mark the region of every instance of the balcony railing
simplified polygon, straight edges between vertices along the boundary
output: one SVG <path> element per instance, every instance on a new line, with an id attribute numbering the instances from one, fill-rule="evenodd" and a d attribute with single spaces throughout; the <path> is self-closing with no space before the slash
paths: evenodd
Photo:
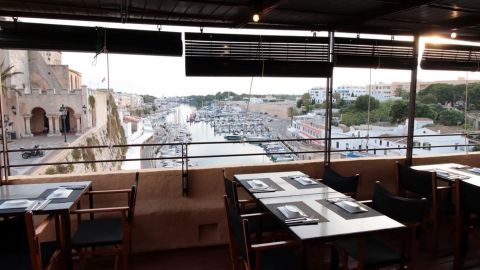
<path id="1" fill-rule="evenodd" d="M 189 154 L 188 150 L 191 146 L 202 145 L 236 144 L 255 143 L 281 143 L 287 146 L 289 142 L 325 142 L 325 138 L 318 138 L 314 139 L 275 139 L 252 141 L 248 141 L 240 140 L 236 141 L 198 142 L 174 143 L 155 143 L 133 144 L 111 145 L 83 146 L 48 147 L 32 149 L 8 149 L 6 154 L 28 151 L 40 150 L 47 151 L 55 151 L 81 149 L 119 148 L 142 147 L 152 147 L 179 146 L 181 149 L 179 155 L 170 156 L 150 157 L 115 159 L 87 160 L 52 162 L 45 162 L 22 164 L 10 164 L 8 157 L 5 165 L 0 166 L 8 175 L 10 168 L 46 166 L 101 163 L 110 162 L 147 161 L 164 160 L 181 160 L 181 167 L 183 182 L 183 190 L 184 194 L 188 194 L 188 179 L 189 161 L 194 159 L 217 158 L 239 157 L 246 156 L 265 156 L 269 154 L 278 155 L 287 155 L 314 154 L 325 153 L 324 149 L 314 150 L 295 151 L 288 147 L 290 151 L 278 153 L 270 153 L 262 152 L 250 153 L 217 154 L 195 155 Z M 367 147 L 335 149 L 326 154 L 348 152 L 373 153 L 377 151 L 400 150 L 406 150 L 407 146 L 388 146 L 384 147 L 377 147 L 371 148 Z M 347 137 L 331 138 L 332 141 L 351 140 L 362 140 L 361 146 L 365 140 L 388 139 L 394 139 L 398 140 L 407 138 L 404 136 L 383 136 L 353 137 Z M 477 146 L 479 144 L 468 142 L 474 138 L 466 138 L 466 143 L 462 144 L 434 145 L 428 145 L 429 149 L 440 148 L 455 147 L 457 148 L 464 147 L 466 153 L 469 153 L 469 148 Z M 414 138 L 429 137 L 464 136 L 472 137 L 480 135 L 480 132 L 457 133 L 426 135 L 415 135 Z M 426 149 L 425 145 L 411 147 L 414 149 Z"/>

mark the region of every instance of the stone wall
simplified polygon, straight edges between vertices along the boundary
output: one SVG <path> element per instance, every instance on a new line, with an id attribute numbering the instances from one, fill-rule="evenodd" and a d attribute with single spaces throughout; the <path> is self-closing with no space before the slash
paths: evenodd
<path id="1" fill-rule="evenodd" d="M 66 73 L 67 77 L 66 86 L 63 85 L 62 80 L 62 76 L 57 76 L 61 69 L 61 68 L 52 69 L 52 66 L 47 65 L 42 56 L 40 52 L 36 51 L 28 51 L 28 55 L 30 78 L 31 88 L 35 88 L 43 90 L 50 89 L 68 89 L 68 66 L 66 66 Z"/>
<path id="2" fill-rule="evenodd" d="M 119 145 L 126 144 L 126 138 L 114 105 L 107 114 L 110 116 L 105 123 L 101 126 L 91 129 L 68 146 L 92 146 Z M 123 159 L 127 149 L 120 147 L 107 147 L 105 148 L 89 148 L 69 150 L 62 150 L 57 152 L 55 156 L 50 159 L 49 162 L 64 162 L 106 160 L 119 160 Z M 120 170 L 122 162 L 93 162 L 89 163 L 70 164 L 40 167 L 31 174 L 51 174 L 74 173 L 101 172 Z"/>

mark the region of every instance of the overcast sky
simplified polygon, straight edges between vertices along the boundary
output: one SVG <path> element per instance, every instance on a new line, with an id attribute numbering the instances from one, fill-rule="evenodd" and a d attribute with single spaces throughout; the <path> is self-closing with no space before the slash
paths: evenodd
<path id="1" fill-rule="evenodd" d="M 238 93 L 249 93 L 252 78 L 222 77 L 185 77 L 184 57 L 169 57 L 109 54 L 110 70 L 110 87 L 117 91 L 158 96 L 179 96 L 197 94 L 213 94 L 219 91 L 232 91 Z M 64 52 L 63 57 L 63 63 L 68 64 L 70 68 L 82 73 L 83 83 L 92 88 L 107 88 L 107 63 L 105 54 L 100 55 L 94 62 L 94 53 L 78 53 Z M 303 94 L 311 88 L 317 86 L 325 86 L 325 79 L 311 78 L 266 78 L 254 77 L 252 85 L 251 94 Z M 334 86 L 345 85 L 368 85 L 370 80 L 370 71 L 366 69 L 356 69 L 334 68 Z M 103 23 L 29 19 L 23 19 L 21 21 L 89 26 L 100 26 L 114 28 L 125 28 L 157 31 L 157 26 L 151 25 L 113 24 Z M 372 69 L 371 83 L 399 81 L 410 81 L 410 71 L 386 70 Z M 420 81 L 453 80 L 467 76 L 467 72 L 427 71 L 419 70 L 418 77 Z M 204 33 L 216 33 L 220 32 L 254 34 L 298 35 L 311 36 L 311 32 L 240 30 L 205 28 Z M 164 26 L 161 31 L 199 32 L 199 28 L 173 27 Z M 468 79 L 480 79 L 480 73 L 468 72 Z M 326 33 L 318 33 L 319 37 Z M 366 34 L 360 37 L 368 37 Z"/>

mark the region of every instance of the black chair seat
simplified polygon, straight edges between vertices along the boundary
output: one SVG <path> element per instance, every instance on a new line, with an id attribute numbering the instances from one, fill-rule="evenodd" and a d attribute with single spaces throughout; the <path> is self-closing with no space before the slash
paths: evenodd
<path id="1" fill-rule="evenodd" d="M 53 241 L 49 241 L 51 242 L 42 242 L 41 245 L 41 249 L 42 263 L 43 267 L 49 266 L 48 265 L 50 260 L 54 254 L 57 249 L 58 251 L 58 247 L 57 242 Z"/>
<path id="2" fill-rule="evenodd" d="M 292 249 L 286 248 L 277 248 L 279 249 L 274 249 L 263 251 L 261 257 L 261 270 L 293 270 L 300 269 L 300 266 L 298 257 Z M 252 269 L 254 269 L 255 265 L 252 265 Z M 252 260 L 253 263 L 257 260 Z"/>
<path id="3" fill-rule="evenodd" d="M 249 228 L 251 232 L 255 232 L 258 225 L 259 222 L 261 227 L 260 230 L 263 232 L 272 232 L 276 231 L 285 230 L 284 229 L 283 225 L 279 222 L 272 216 L 273 217 L 265 217 L 257 219 L 252 219 L 250 223 L 249 224 Z M 242 214 L 249 214 L 258 213 L 259 211 L 257 207 L 246 207 L 242 212 Z"/>
<path id="4" fill-rule="evenodd" d="M 6 269 L 27 270 L 31 270 L 32 268 L 30 256 L 30 254 L 28 253 L 19 254 L 15 253 L 16 254 L 9 253 L 5 253 L 0 255 L 0 261 L 1 269 Z"/>
<path id="5" fill-rule="evenodd" d="M 72 240 L 72 247 L 83 247 L 116 245 L 122 243 L 123 235 L 122 220 L 119 218 L 114 218 L 102 219 L 98 219 L 88 220 L 82 220 L 79 225 L 76 233 Z"/>
<path id="6" fill-rule="evenodd" d="M 365 247 L 364 268 L 372 268 L 396 264 L 402 261 L 402 255 L 400 251 L 393 248 L 381 240 L 373 237 L 368 237 L 365 242 Z M 358 240 L 354 239 L 345 239 L 345 240 L 336 241 L 336 245 L 346 251 L 351 257 L 355 258 L 359 258 L 358 249 Z"/>
<path id="7" fill-rule="evenodd" d="M 440 214 L 448 216 L 450 215 L 454 215 L 455 213 L 455 205 L 452 203 L 448 201 L 442 200 L 439 204 L 439 208 L 438 210 Z"/>

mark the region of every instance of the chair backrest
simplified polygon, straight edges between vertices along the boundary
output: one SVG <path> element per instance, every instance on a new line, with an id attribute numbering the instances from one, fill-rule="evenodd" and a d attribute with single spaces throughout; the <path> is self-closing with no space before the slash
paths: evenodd
<path id="1" fill-rule="evenodd" d="M 429 205 L 436 205 L 436 172 L 422 171 L 413 169 L 409 166 L 403 165 L 397 162 L 396 164 L 397 168 L 397 186 L 400 191 L 407 191 L 412 192 L 419 196 L 427 199 Z"/>
<path id="2" fill-rule="evenodd" d="M 456 203 L 457 209 L 459 209 L 466 215 L 475 214 L 480 216 L 480 205 L 478 201 L 480 197 L 480 187 L 476 185 L 465 182 L 460 180 L 456 180 L 456 192 L 457 194 L 456 199 Z"/>
<path id="3" fill-rule="evenodd" d="M 245 239 L 243 229 L 242 219 L 241 219 L 240 215 L 230 202 L 226 195 L 224 195 L 224 202 L 226 213 L 231 245 L 235 245 L 235 248 L 239 251 L 239 255 L 244 259 L 247 259 L 247 252 L 245 244 Z"/>
<path id="4" fill-rule="evenodd" d="M 0 261 L 2 264 L 0 267 L 7 269 L 11 267 L 15 267 L 15 269 L 33 269 L 32 258 L 30 252 L 29 237 L 26 224 L 26 215 L 22 214 L 9 217 L 0 221 Z"/>
<path id="5" fill-rule="evenodd" d="M 223 171 L 224 186 L 225 190 L 225 194 L 230 202 L 237 211 L 238 211 L 239 207 L 238 202 L 238 196 L 236 188 L 236 183 L 227 176 L 226 173 L 225 168 Z"/>
<path id="6" fill-rule="evenodd" d="M 345 193 L 354 197 L 356 196 L 359 179 L 359 175 L 357 174 L 353 176 L 347 176 L 349 177 L 342 176 L 329 167 L 325 167 L 322 182 L 326 185 L 340 192 Z"/>
<path id="7" fill-rule="evenodd" d="M 424 198 L 420 199 L 416 199 L 400 197 L 394 195 L 387 190 L 381 186 L 380 182 L 376 182 L 372 202 L 372 207 L 383 214 L 391 218 L 403 223 L 418 222 L 422 222 L 425 215 L 426 208 L 427 204 L 427 200 Z"/>
<path id="8" fill-rule="evenodd" d="M 134 216 L 136 203 L 138 186 L 139 182 L 139 177 L 140 173 L 138 172 L 136 172 L 135 179 L 135 185 L 132 185 L 131 190 L 130 196 L 128 204 L 130 209 L 128 215 L 128 222 L 131 224 L 133 224 L 133 218 Z"/>

